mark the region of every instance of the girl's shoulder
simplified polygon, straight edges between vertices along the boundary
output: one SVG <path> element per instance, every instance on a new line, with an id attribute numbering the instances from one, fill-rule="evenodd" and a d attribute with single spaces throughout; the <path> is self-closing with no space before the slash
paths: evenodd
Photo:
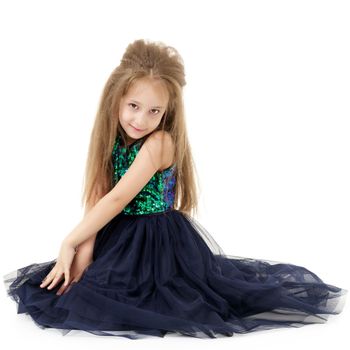
<path id="1" fill-rule="evenodd" d="M 159 157 L 161 162 L 161 166 L 158 170 L 161 172 L 166 169 L 167 169 L 173 165 L 175 158 L 175 146 L 171 135 L 168 131 L 158 130 L 135 141 L 128 145 L 124 145 L 121 135 L 118 135 L 113 149 L 113 157 L 122 155 L 123 158 L 127 157 L 128 161 L 132 162 L 143 145 L 145 145 L 149 152 L 153 153 L 153 157 Z"/>
<path id="2" fill-rule="evenodd" d="M 172 135 L 168 131 L 162 130 L 158 130 L 151 133 L 144 142 L 152 145 L 152 147 L 157 148 L 157 151 L 160 152 L 161 160 L 162 164 L 159 171 L 169 168 L 174 162 L 175 158 L 175 147 Z"/>

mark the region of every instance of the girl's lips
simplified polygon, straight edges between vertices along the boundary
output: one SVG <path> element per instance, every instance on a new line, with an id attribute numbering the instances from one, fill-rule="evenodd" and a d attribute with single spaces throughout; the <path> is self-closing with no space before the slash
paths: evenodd
<path id="1" fill-rule="evenodd" d="M 135 130 L 139 132 L 144 131 L 142 129 L 138 129 L 131 125 Z"/>

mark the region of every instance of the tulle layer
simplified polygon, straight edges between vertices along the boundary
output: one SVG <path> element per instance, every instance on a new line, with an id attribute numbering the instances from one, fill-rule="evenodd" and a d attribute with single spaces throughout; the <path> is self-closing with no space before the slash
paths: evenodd
<path id="1" fill-rule="evenodd" d="M 309 324 L 325 323 L 330 315 L 340 314 L 344 306 L 347 290 L 323 282 L 316 274 L 301 266 L 274 261 L 227 255 L 203 226 L 194 218 L 176 210 L 170 210 L 160 214 L 138 215 L 126 215 L 122 213 L 116 216 L 97 233 L 92 261 L 78 282 L 72 284 L 67 292 L 60 296 L 55 295 L 61 284 L 50 290 L 38 287 L 42 280 L 51 270 L 57 260 L 29 265 L 3 276 L 7 293 L 18 305 L 17 313 L 28 313 L 39 327 L 59 329 L 63 335 L 73 330 L 81 330 L 97 335 L 119 336 L 136 339 L 148 336 L 163 337 L 167 334 L 174 333 L 201 338 L 212 338 L 281 327 L 298 327 Z"/>

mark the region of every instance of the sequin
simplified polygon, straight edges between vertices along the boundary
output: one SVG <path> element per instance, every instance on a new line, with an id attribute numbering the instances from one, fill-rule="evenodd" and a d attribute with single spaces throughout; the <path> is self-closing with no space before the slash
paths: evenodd
<path id="1" fill-rule="evenodd" d="M 134 215 L 140 215 L 157 213 L 169 210 L 174 207 L 176 177 L 175 176 L 176 163 L 161 171 L 157 171 L 143 188 L 124 208 L 122 212 L 125 214 Z M 113 184 L 115 185 L 126 172 L 135 158 L 143 143 L 144 139 L 140 139 L 136 141 L 129 146 L 129 151 L 123 143 L 120 134 L 116 139 L 112 153 L 112 157 L 114 170 L 113 177 Z"/>

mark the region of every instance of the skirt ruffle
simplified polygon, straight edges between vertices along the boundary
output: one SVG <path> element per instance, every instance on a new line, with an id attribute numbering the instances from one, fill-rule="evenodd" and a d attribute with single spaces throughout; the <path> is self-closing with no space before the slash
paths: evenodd
<path id="1" fill-rule="evenodd" d="M 136 339 L 148 336 L 164 337 L 168 332 L 200 338 L 212 338 L 281 327 L 298 327 L 309 324 L 325 323 L 330 315 L 339 314 L 343 309 L 348 290 L 325 283 L 314 273 L 304 267 L 282 262 L 227 255 L 203 226 L 193 217 L 173 209 L 163 213 L 143 215 L 132 215 L 118 214 L 97 233 L 92 262 L 87 268 L 78 282 L 72 283 L 67 292 L 61 296 L 55 295 L 63 281 L 51 290 L 40 288 L 41 281 L 52 269 L 56 260 L 32 264 L 3 276 L 7 294 L 18 304 L 17 313 L 28 313 L 38 327 L 43 328 L 57 328 L 64 335 L 73 330 L 81 330 L 97 335 L 119 336 Z"/>

